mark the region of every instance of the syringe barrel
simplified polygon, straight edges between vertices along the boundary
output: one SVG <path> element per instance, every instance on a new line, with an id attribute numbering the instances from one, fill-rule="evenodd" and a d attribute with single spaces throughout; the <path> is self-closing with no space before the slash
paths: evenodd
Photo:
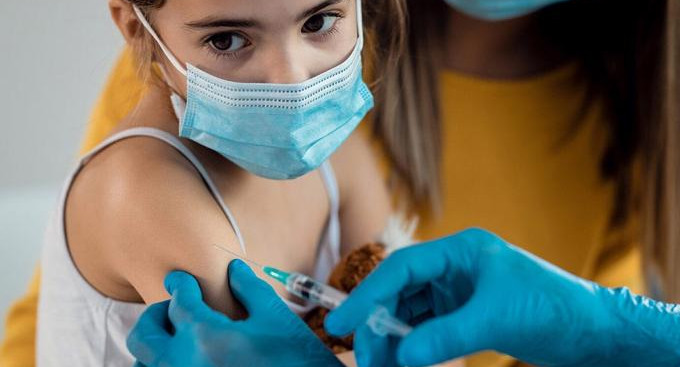
<path id="1" fill-rule="evenodd" d="M 347 298 L 347 294 L 327 285 L 316 281 L 308 276 L 298 273 L 289 273 L 286 283 L 286 289 L 290 292 L 301 298 L 328 309 L 335 309 Z M 369 316 L 366 324 L 378 335 L 391 335 L 403 337 L 409 333 L 412 329 L 409 325 L 392 316 L 384 306 L 377 306 Z"/>
<path id="2" fill-rule="evenodd" d="M 305 275 L 297 273 L 291 273 L 287 281 L 286 287 L 288 291 L 303 299 L 304 299 L 328 309 L 333 309 L 337 307 L 347 298 L 347 294 L 317 281 Z"/>

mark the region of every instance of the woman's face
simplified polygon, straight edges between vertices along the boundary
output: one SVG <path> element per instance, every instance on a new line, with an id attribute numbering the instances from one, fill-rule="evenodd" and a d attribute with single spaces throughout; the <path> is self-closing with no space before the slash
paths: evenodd
<path id="1" fill-rule="evenodd" d="M 151 23 L 165 44 L 180 62 L 191 64 L 202 70 L 220 78 L 238 82 L 291 84 L 307 80 L 339 64 L 349 56 L 357 41 L 356 0 L 169 0 L 163 7 L 151 12 Z M 158 56 L 175 85 L 186 91 L 186 78 L 176 70 L 163 55 Z"/>

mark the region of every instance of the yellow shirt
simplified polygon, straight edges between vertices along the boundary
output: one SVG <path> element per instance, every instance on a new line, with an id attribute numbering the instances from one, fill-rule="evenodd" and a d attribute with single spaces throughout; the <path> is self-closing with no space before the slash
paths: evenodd
<path id="1" fill-rule="evenodd" d="M 579 74 L 577 65 L 572 63 L 540 76 L 516 81 L 490 81 L 446 71 L 441 77 L 443 142 L 442 181 L 442 214 L 438 219 L 424 212 L 418 238 L 427 239 L 439 237 L 470 227 L 482 227 L 496 233 L 505 239 L 579 276 L 597 280 L 609 285 L 628 285 L 640 291 L 639 252 L 621 233 L 608 230 L 614 197 L 614 184 L 601 179 L 599 168 L 600 156 L 606 142 L 606 133 L 601 104 L 594 103 L 581 115 L 586 84 Z M 470 359 L 467 366 L 512 366 L 510 359 L 486 354 Z"/>
<path id="2" fill-rule="evenodd" d="M 578 275 L 602 281 L 606 285 L 628 285 L 639 290 L 639 253 L 624 241 L 621 247 L 612 246 L 607 231 L 607 219 L 612 207 L 613 185 L 601 182 L 597 169 L 599 152 L 602 146 L 602 116 L 597 105 L 587 113 L 580 129 L 569 140 L 561 141 L 576 115 L 584 91 L 573 65 L 539 77 L 516 82 L 492 82 L 446 72 L 442 77 L 444 142 L 442 216 L 438 219 L 423 213 L 419 237 L 424 239 L 442 236 L 470 226 L 481 226 L 497 233 L 512 242 Z M 122 55 L 93 113 L 82 151 L 89 150 L 106 136 L 111 130 L 136 104 L 143 92 L 143 86 L 135 74 L 135 67 L 130 53 L 127 49 Z M 35 365 L 34 351 L 39 274 L 38 270 L 26 295 L 13 306 L 7 318 L 6 336 L 0 349 L 0 367 L 29 367 Z M 468 361 L 471 366 L 505 366 L 514 364 L 510 359 L 491 355 L 483 355 Z M 604 251 L 611 256 L 603 258 Z"/>

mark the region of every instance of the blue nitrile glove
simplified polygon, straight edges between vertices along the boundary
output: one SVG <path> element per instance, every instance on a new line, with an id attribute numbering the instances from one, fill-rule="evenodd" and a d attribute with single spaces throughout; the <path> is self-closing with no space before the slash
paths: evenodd
<path id="1" fill-rule="evenodd" d="M 297 315 L 293 313 L 268 284 L 258 278 L 246 264 L 239 260 L 235 260 L 230 263 L 228 274 L 232 293 L 243 304 L 249 315 L 246 320 L 234 321 L 223 314 L 212 309 L 203 302 L 199 285 L 191 275 L 177 271 L 170 273 L 165 280 L 165 287 L 172 296 L 171 300 L 152 305 L 144 312 L 131 332 L 127 341 L 128 348 L 138 361 L 149 367 L 162 366 L 222 367 L 227 366 L 343 366 Z M 170 325 L 174 330 L 168 332 Z"/>
<path id="2" fill-rule="evenodd" d="M 626 289 L 608 289 L 577 277 L 507 243 L 491 233 L 476 228 L 446 238 L 400 250 L 389 257 L 352 292 L 347 300 L 326 318 L 326 328 L 331 334 L 344 335 L 356 329 L 355 352 L 361 367 L 387 365 L 395 357 L 401 365 L 416 366 L 430 365 L 484 350 L 496 350 L 532 364 L 544 366 L 680 366 L 680 306 L 660 303 L 631 293 Z M 401 341 L 382 338 L 371 333 L 365 325 L 368 313 L 377 304 L 386 305 L 407 320 L 413 320 L 413 312 L 429 317 Z M 419 287 L 422 297 L 404 297 L 404 289 L 416 295 Z"/>

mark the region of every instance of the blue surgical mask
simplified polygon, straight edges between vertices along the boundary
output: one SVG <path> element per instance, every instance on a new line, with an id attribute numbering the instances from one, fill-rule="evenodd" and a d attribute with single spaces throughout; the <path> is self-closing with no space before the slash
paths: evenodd
<path id="1" fill-rule="evenodd" d="M 313 78 L 298 84 L 242 83 L 224 80 L 209 74 L 188 63 L 185 69 L 164 44 L 136 6 L 135 12 L 147 31 L 152 35 L 174 67 L 187 77 L 187 101 L 176 95 L 172 96 L 173 105 L 180 121 L 180 136 L 190 139 L 219 153 L 242 168 L 259 176 L 272 179 L 292 179 L 303 175 L 319 167 L 351 134 L 373 106 L 373 97 L 362 79 L 361 53 L 363 45 L 363 28 L 361 19 L 361 0 L 356 1 L 359 37 L 351 55 L 339 65 Z"/>
<path id="2" fill-rule="evenodd" d="M 506 20 L 520 17 L 539 10 L 547 6 L 568 0 L 444 0 L 451 6 L 470 16 L 484 20 L 495 21 Z"/>

